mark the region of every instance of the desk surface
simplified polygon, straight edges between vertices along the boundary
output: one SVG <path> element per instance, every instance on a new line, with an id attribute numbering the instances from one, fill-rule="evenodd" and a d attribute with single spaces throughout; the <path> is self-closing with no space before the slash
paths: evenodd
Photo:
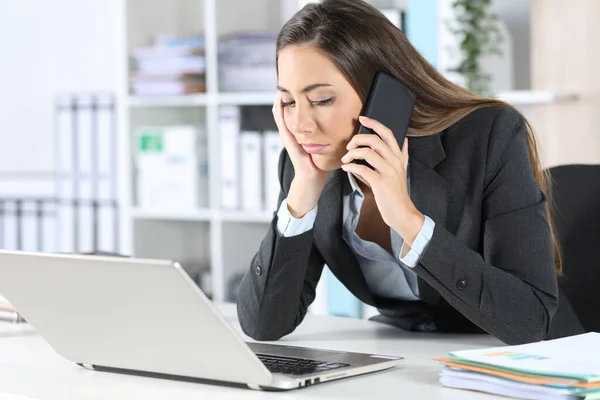
<path id="1" fill-rule="evenodd" d="M 85 370 L 63 359 L 39 336 L 31 329 L 0 326 L 0 394 L 7 393 L 31 397 L 42 400 L 101 399 L 210 399 L 280 399 L 388 399 L 399 398 L 450 399 L 478 399 L 489 398 L 483 394 L 441 387 L 438 381 L 440 366 L 431 358 L 445 355 L 448 351 L 472 348 L 498 346 L 502 343 L 488 335 L 466 335 L 419 333 L 406 332 L 371 321 L 309 315 L 295 332 L 278 342 L 287 344 L 350 351 L 398 355 L 406 358 L 404 366 L 381 372 L 337 381 L 289 392 L 259 392 L 246 389 L 133 376 Z M 220 307 L 230 323 L 239 330 L 234 307 L 225 305 Z"/>

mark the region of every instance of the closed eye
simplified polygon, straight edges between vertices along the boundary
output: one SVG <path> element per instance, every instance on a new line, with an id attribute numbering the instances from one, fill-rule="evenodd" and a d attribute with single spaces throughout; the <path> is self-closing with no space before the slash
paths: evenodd
<path id="1" fill-rule="evenodd" d="M 328 105 L 332 103 L 333 103 L 334 99 L 333 97 L 331 98 L 319 101 L 317 101 L 313 102 L 313 105 L 322 106 Z"/>
<path id="2" fill-rule="evenodd" d="M 311 103 L 312 105 L 321 106 L 325 106 L 330 104 L 334 102 L 334 97 L 326 99 L 325 100 L 315 101 Z M 282 100 L 281 105 L 283 108 L 295 105 L 295 101 L 283 102 Z"/>

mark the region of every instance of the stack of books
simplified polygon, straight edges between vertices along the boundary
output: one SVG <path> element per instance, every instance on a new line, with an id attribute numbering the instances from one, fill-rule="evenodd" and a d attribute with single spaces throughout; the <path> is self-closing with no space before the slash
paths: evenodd
<path id="1" fill-rule="evenodd" d="M 4 297 L 0 296 L 0 322 L 22 323 L 26 321 L 23 318 L 13 307 Z"/>
<path id="2" fill-rule="evenodd" d="M 436 359 L 444 364 L 441 374 L 440 383 L 448 387 L 485 392 L 522 399 L 600 399 L 600 358 L 596 352 L 600 347 L 600 333 L 588 333 L 570 337 L 524 345 L 452 352 L 445 358 Z"/>
<path id="3" fill-rule="evenodd" d="M 276 60 L 276 46 L 277 32 L 242 32 L 225 36 L 220 39 L 218 44 L 219 80 L 219 89 L 223 92 L 272 92 L 277 85 Z"/>
<path id="4" fill-rule="evenodd" d="M 205 75 L 206 65 L 204 47 L 204 39 L 200 37 L 181 38 L 171 37 L 158 37 L 152 47 L 138 48 L 133 51 L 132 58 L 134 67 L 130 81 L 131 94 L 142 96 L 173 95 L 181 95 L 202 92 L 206 92 Z"/>

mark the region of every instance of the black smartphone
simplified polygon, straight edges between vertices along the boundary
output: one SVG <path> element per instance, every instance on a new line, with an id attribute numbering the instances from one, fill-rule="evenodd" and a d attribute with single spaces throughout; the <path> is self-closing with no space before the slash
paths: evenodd
<path id="1" fill-rule="evenodd" d="M 377 120 L 392 131 L 400 147 L 402 147 L 406 134 L 416 99 L 416 95 L 399 80 L 384 72 L 377 72 L 374 79 L 361 115 Z M 377 134 L 371 129 L 366 127 L 361 124 L 358 130 L 357 134 Z M 354 160 L 353 162 L 371 167 L 365 160 Z"/>

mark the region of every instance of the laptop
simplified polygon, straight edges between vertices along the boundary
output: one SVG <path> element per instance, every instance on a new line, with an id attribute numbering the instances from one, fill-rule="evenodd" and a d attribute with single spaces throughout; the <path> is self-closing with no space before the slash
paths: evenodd
<path id="1" fill-rule="evenodd" d="M 241 385 L 260 390 L 287 390 L 391 368 L 404 361 L 402 357 L 333 351 L 245 341 L 220 313 L 178 263 L 174 261 L 86 255 L 0 251 L 0 292 L 37 331 L 57 353 L 66 359 L 88 369 L 214 383 Z"/>

